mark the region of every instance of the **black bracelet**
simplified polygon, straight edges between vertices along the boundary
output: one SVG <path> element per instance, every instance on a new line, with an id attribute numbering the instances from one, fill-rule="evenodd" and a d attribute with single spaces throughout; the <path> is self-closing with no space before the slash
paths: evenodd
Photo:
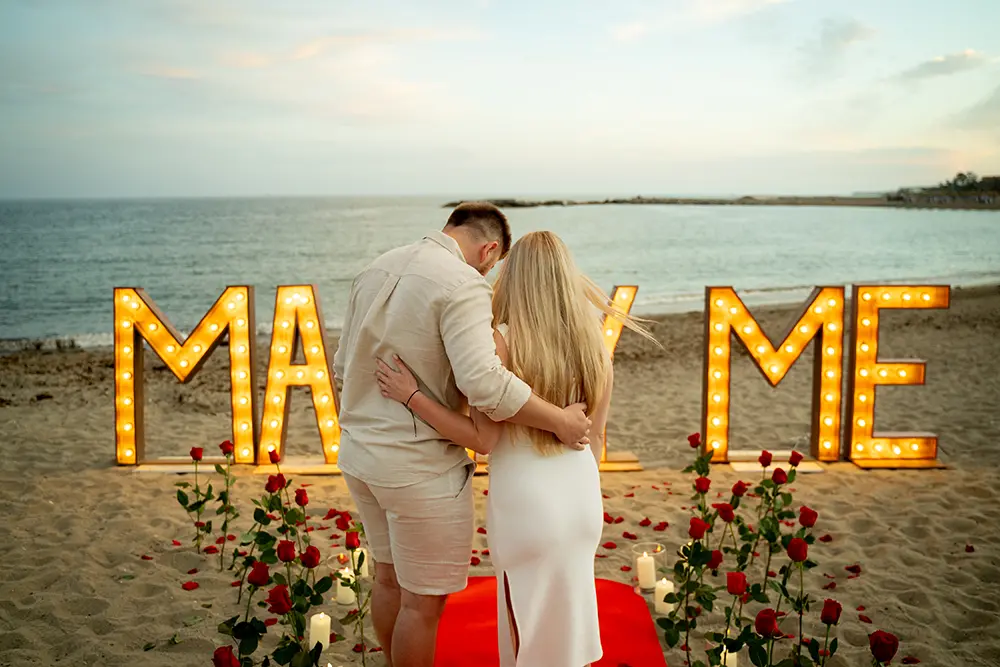
<path id="1" fill-rule="evenodd" d="M 412 400 L 413 396 L 420 391 L 419 388 L 413 392 L 404 404 L 404 407 L 408 408 L 408 403 L 409 405 L 410 400 Z"/>

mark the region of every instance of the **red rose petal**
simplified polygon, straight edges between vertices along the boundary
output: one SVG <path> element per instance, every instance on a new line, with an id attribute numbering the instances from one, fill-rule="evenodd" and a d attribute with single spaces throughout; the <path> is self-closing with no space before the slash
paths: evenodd
<path id="1" fill-rule="evenodd" d="M 146 554 L 142 554 L 140 559 L 149 561 L 153 560 L 153 557 Z"/>
<path id="2" fill-rule="evenodd" d="M 859 620 L 864 623 L 868 624 L 872 624 L 873 622 L 869 617 L 863 614 L 859 614 Z"/>
<path id="3" fill-rule="evenodd" d="M 181 542 L 175 539 L 173 540 L 172 541 L 172 545 L 176 547 L 177 546 L 181 546 L 182 544 Z"/>
<path id="4" fill-rule="evenodd" d="M 625 565 L 620 568 L 622 572 L 629 572 L 633 569 L 629 566 Z"/>
<path id="5" fill-rule="evenodd" d="M 313 526 L 309 526 L 305 529 L 307 533 L 315 531 Z"/>
<path id="6" fill-rule="evenodd" d="M 301 488 L 307 488 L 312 486 L 312 484 L 305 484 L 305 483 L 300 485 Z"/>
<path id="7" fill-rule="evenodd" d="M 187 581 L 189 582 L 184 582 L 181 586 L 183 590 L 188 591 L 192 591 L 199 588 L 199 583 L 192 581 Z"/>
<path id="8" fill-rule="evenodd" d="M 338 539 L 342 536 L 338 533 L 334 533 L 329 536 L 329 539 L 333 540 L 334 539 Z"/>
<path id="9" fill-rule="evenodd" d="M 486 489 L 483 492 L 484 497 L 489 495 L 489 491 L 490 490 Z"/>
<path id="10" fill-rule="evenodd" d="M 833 540 L 832 536 L 828 534 L 824 534 L 824 535 L 818 538 L 820 542 L 827 543 L 831 542 Z"/>
<path id="11" fill-rule="evenodd" d="M 607 555 L 601 554 L 595 554 L 595 558 L 607 558 Z"/>
<path id="12" fill-rule="evenodd" d="M 915 664 L 919 664 L 921 661 L 917 658 L 913 656 L 906 656 L 902 658 L 901 663 L 905 665 Z"/>
<path id="13" fill-rule="evenodd" d="M 867 608 L 863 605 L 861 605 L 856 608 L 856 611 L 861 612 L 865 611 L 866 609 Z"/>
<path id="14" fill-rule="evenodd" d="M 193 575 L 197 573 L 198 572 L 198 568 L 193 568 L 187 571 L 188 576 L 189 575 Z"/>
<path id="15" fill-rule="evenodd" d="M 621 523 L 624 521 L 624 517 L 620 516 L 614 519 L 614 523 L 617 524 Z"/>
<path id="16" fill-rule="evenodd" d="M 661 532 L 665 531 L 668 526 L 669 528 L 669 523 L 664 521 L 657 524 L 653 529 L 654 531 Z"/>
<path id="17" fill-rule="evenodd" d="M 340 546 L 339 542 L 335 542 L 329 545 L 331 547 L 340 547 Z"/>
<path id="18" fill-rule="evenodd" d="M 837 585 L 836 581 L 832 581 L 821 587 L 825 590 L 832 590 L 836 589 Z"/>
<path id="19" fill-rule="evenodd" d="M 246 557 L 248 553 L 246 550 L 240 550 L 236 552 L 238 553 L 237 554 L 242 557 Z"/>
<path id="20" fill-rule="evenodd" d="M 974 546 L 970 544 L 965 545 L 965 551 L 968 553 L 973 553 L 975 550 Z"/>
<path id="21" fill-rule="evenodd" d="M 227 535 L 227 540 L 230 541 L 234 541 L 238 538 L 237 537 L 236 535 L 229 534 L 231 535 Z"/>
<path id="22" fill-rule="evenodd" d="M 624 495 L 625 498 L 634 498 L 635 494 L 630 492 L 630 493 Z"/>
<path id="23" fill-rule="evenodd" d="M 617 548 L 617 544 L 615 542 L 609 541 L 605 542 L 602 546 L 606 549 L 615 549 Z"/>
<path id="24" fill-rule="evenodd" d="M 487 533 L 487 529 L 483 527 L 479 527 L 478 529 L 477 527 L 477 533 L 484 535 L 488 534 Z"/>
<path id="25" fill-rule="evenodd" d="M 652 524 L 651 520 L 647 517 L 640 521 L 639 524 L 640 527 L 647 527 L 651 525 Z"/>
<path id="26" fill-rule="evenodd" d="M 854 564 L 852 565 L 845 566 L 845 570 L 854 574 L 860 574 L 862 570 L 860 564 Z"/>
<path id="27" fill-rule="evenodd" d="M 490 555 L 490 551 L 489 549 L 485 549 L 481 552 L 483 556 L 488 556 Z"/>
<path id="28" fill-rule="evenodd" d="M 479 553 L 479 551 L 475 549 L 473 549 L 472 552 L 474 555 Z"/>
<path id="29" fill-rule="evenodd" d="M 208 546 L 203 549 L 203 553 L 208 554 L 214 554 L 218 553 L 218 549 L 215 545 L 211 545 L 209 546 Z"/>
<path id="30" fill-rule="evenodd" d="M 477 566 L 480 565 L 481 561 L 480 557 L 472 556 L 470 560 L 470 564 L 473 566 Z"/>
<path id="31" fill-rule="evenodd" d="M 230 583 L 231 587 L 238 587 L 241 585 L 241 581 L 239 580 L 235 580 Z"/>
<path id="32" fill-rule="evenodd" d="M 850 575 L 846 578 L 849 579 L 855 579 L 860 577 L 861 576 L 856 574 L 854 575 Z"/>
<path id="33" fill-rule="evenodd" d="M 264 622 L 265 626 L 270 627 L 278 623 L 279 619 L 275 617 L 271 617 L 264 620 Z"/>
<path id="34" fill-rule="evenodd" d="M 605 494 L 602 494 L 602 498 L 607 499 L 608 499 L 610 498 L 611 497 Z"/>
<path id="35" fill-rule="evenodd" d="M 221 537 L 218 537 L 215 543 L 217 545 L 224 544 L 226 540 L 224 536 L 219 536 Z"/>
<path id="36" fill-rule="evenodd" d="M 654 485 L 652 485 L 652 489 L 656 490 L 660 490 L 658 486 Z"/>
<path id="37" fill-rule="evenodd" d="M 322 520 L 326 520 L 335 519 L 339 514 L 338 510 L 331 508 L 323 518 Z"/>
<path id="38" fill-rule="evenodd" d="M 352 651 L 356 653 L 360 653 L 364 652 L 364 648 L 362 644 L 358 643 L 353 647 Z"/>
<path id="39" fill-rule="evenodd" d="M 607 512 L 604 512 L 603 518 L 605 523 L 611 524 L 614 522 L 614 518 Z"/>
<path id="40" fill-rule="evenodd" d="M 777 573 L 773 571 L 769 571 L 768 570 L 767 575 L 769 578 L 775 578 L 777 577 Z"/>
<path id="41" fill-rule="evenodd" d="M 787 612 L 781 611 L 777 611 L 776 613 L 776 617 L 779 618 L 783 618 L 781 617 L 787 616 Z"/>
<path id="42" fill-rule="evenodd" d="M 629 532 L 625 531 L 622 535 L 623 538 L 633 540 L 637 540 L 637 535 L 634 534 Z"/>

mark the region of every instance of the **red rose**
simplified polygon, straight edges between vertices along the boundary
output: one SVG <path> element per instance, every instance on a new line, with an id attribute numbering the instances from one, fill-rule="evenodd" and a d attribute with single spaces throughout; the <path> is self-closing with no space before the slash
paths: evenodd
<path id="1" fill-rule="evenodd" d="M 360 538 L 358 532 L 350 532 L 346 534 L 345 541 L 345 547 L 350 550 L 355 550 L 360 548 Z"/>
<path id="2" fill-rule="evenodd" d="M 711 484 L 711 479 L 704 477 L 698 477 L 695 481 L 695 487 L 698 493 L 704 494 L 708 492 Z"/>
<path id="3" fill-rule="evenodd" d="M 280 561 L 288 563 L 294 561 L 296 556 L 295 546 L 294 542 L 287 540 L 281 540 L 277 546 L 277 555 Z"/>
<path id="4" fill-rule="evenodd" d="M 710 560 L 708 564 L 708 569 L 717 570 L 722 563 L 723 559 L 723 553 L 719 550 L 712 551 Z"/>
<path id="5" fill-rule="evenodd" d="M 336 520 L 336 526 L 338 530 L 346 531 L 350 529 L 349 518 L 345 518 L 344 515 L 339 515 Z"/>
<path id="6" fill-rule="evenodd" d="M 744 572 L 727 572 L 727 591 L 733 595 L 741 595 L 746 592 L 747 584 L 747 579 Z"/>
<path id="7" fill-rule="evenodd" d="M 796 467 L 804 458 L 802 454 L 794 450 L 789 457 L 789 465 L 792 467 Z"/>
<path id="8" fill-rule="evenodd" d="M 277 585 L 270 590 L 266 599 L 269 612 L 279 615 L 287 614 L 292 608 L 292 602 L 286 585 Z"/>
<path id="9" fill-rule="evenodd" d="M 234 444 L 229 440 L 224 440 L 219 446 L 221 451 L 224 455 L 228 455 L 234 453 Z"/>
<path id="10" fill-rule="evenodd" d="M 776 468 L 772 475 L 772 480 L 775 484 L 779 485 L 783 484 L 787 482 L 787 475 L 785 471 L 781 468 Z"/>
<path id="11" fill-rule="evenodd" d="M 870 648 L 872 653 L 876 660 L 882 663 L 888 663 L 895 655 L 898 649 L 898 639 L 890 633 L 878 630 L 869 636 Z"/>
<path id="12" fill-rule="evenodd" d="M 688 436 L 688 442 L 690 447 L 696 449 L 701 446 L 701 433 L 695 433 Z"/>
<path id="13" fill-rule="evenodd" d="M 319 565 L 321 558 L 320 552 L 316 546 L 310 546 L 300 555 L 301 564 L 305 567 L 311 569 L 316 567 Z"/>
<path id="14" fill-rule="evenodd" d="M 787 550 L 790 559 L 796 562 L 802 562 L 806 560 L 808 556 L 808 546 L 804 539 L 795 537 L 790 540 Z"/>
<path id="15" fill-rule="evenodd" d="M 735 518 L 733 507 L 728 503 L 718 503 L 711 506 L 718 511 L 720 519 L 726 523 L 731 523 Z"/>
<path id="16" fill-rule="evenodd" d="M 309 501 L 306 490 L 301 488 L 296 490 L 294 498 L 296 504 L 302 507 L 307 506 Z"/>
<path id="17" fill-rule="evenodd" d="M 819 514 L 806 506 L 802 506 L 799 511 L 799 521 L 802 526 L 808 528 L 812 528 L 815 524 Z"/>
<path id="18" fill-rule="evenodd" d="M 267 586 L 270 580 L 269 568 L 267 564 L 257 560 L 253 565 L 250 573 L 247 579 L 248 583 L 259 588 Z"/>
<path id="19" fill-rule="evenodd" d="M 271 463 L 277 465 L 280 461 L 280 455 L 276 449 L 271 449 L 268 453 L 269 459 Z"/>
<path id="20" fill-rule="evenodd" d="M 766 468 L 771 465 L 772 458 L 772 454 L 764 449 L 758 459 L 762 467 Z"/>
<path id="21" fill-rule="evenodd" d="M 842 605 L 833 599 L 826 599 L 821 613 L 821 621 L 827 625 L 838 625 L 842 610 Z"/>
<path id="22" fill-rule="evenodd" d="M 689 536 L 696 540 L 702 539 L 709 527 L 708 523 L 697 517 L 691 517 L 689 528 Z"/>
<path id="23" fill-rule="evenodd" d="M 737 481 L 732 488 L 732 494 L 737 497 L 743 497 L 749 488 L 747 484 L 742 481 Z"/>
<path id="24" fill-rule="evenodd" d="M 193 461 L 201 461 L 203 456 L 203 448 L 197 447 L 192 447 L 190 451 L 190 456 Z"/>
<path id="25" fill-rule="evenodd" d="M 760 611 L 756 616 L 754 626 L 756 631 L 761 637 L 768 638 L 772 638 L 779 637 L 783 635 L 779 627 L 776 613 L 773 609 L 765 608 Z"/>
<path id="26" fill-rule="evenodd" d="M 265 488 L 265 490 L 270 493 L 276 493 L 285 488 L 286 481 L 283 475 L 279 473 L 278 475 L 269 475 Z"/>
<path id="27" fill-rule="evenodd" d="M 219 647 L 214 651 L 212 661 L 213 667 L 240 667 L 240 661 L 233 652 L 232 646 L 227 645 Z"/>

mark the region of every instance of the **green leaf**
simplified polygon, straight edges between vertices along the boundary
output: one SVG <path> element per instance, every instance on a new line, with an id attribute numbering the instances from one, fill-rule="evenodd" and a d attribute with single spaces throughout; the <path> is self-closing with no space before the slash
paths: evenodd
<path id="1" fill-rule="evenodd" d="M 255 632 L 254 634 L 250 634 L 243 638 L 239 643 L 239 651 L 240 655 L 252 655 L 256 650 L 259 644 L 259 638 Z"/>
<path id="2" fill-rule="evenodd" d="M 292 658 L 291 667 L 312 667 L 314 663 L 313 662 L 311 653 L 303 651 L 298 653 Z"/>
<path id="3" fill-rule="evenodd" d="M 333 584 L 333 580 L 330 576 L 326 576 L 317 581 L 314 587 L 315 592 L 322 595 L 331 589 Z"/>
<path id="4" fill-rule="evenodd" d="M 833 657 L 837 650 L 838 646 L 838 639 L 834 638 L 830 643 L 829 648 L 830 656 L 828 657 Z"/>
<path id="5" fill-rule="evenodd" d="M 190 483 L 186 482 L 179 482 L 175 483 L 175 486 L 182 488 L 188 488 L 190 487 Z"/>
<path id="6" fill-rule="evenodd" d="M 182 622 L 185 627 L 190 627 L 198 624 L 205 620 L 203 616 L 199 616 L 195 615 L 186 617 Z"/>
<path id="7" fill-rule="evenodd" d="M 792 494 L 787 492 L 781 493 L 781 499 L 784 506 L 787 507 L 791 505 L 793 501 Z"/>
<path id="8" fill-rule="evenodd" d="M 669 593 L 665 596 L 663 601 L 672 604 L 676 604 L 680 602 L 680 599 L 677 594 L 673 593 Z"/>
<path id="9" fill-rule="evenodd" d="M 767 667 L 768 660 L 766 651 L 762 645 L 751 645 L 749 648 L 749 656 L 752 664 L 758 667 Z"/>
<path id="10" fill-rule="evenodd" d="M 233 629 L 235 625 L 238 620 L 239 616 L 234 616 L 219 624 L 218 628 L 218 632 L 225 635 L 229 636 L 233 636 Z"/>
<path id="11" fill-rule="evenodd" d="M 216 463 L 214 467 L 216 472 L 221 475 L 223 476 L 227 475 L 225 470 L 222 466 L 221 464 Z"/>
<path id="12" fill-rule="evenodd" d="M 275 549 L 266 549 L 260 556 L 260 560 L 265 563 L 269 565 L 273 565 L 279 562 Z"/>
<path id="13" fill-rule="evenodd" d="M 188 508 L 189 499 L 186 493 L 178 488 L 176 496 L 179 503 L 186 508 Z"/>
<path id="14" fill-rule="evenodd" d="M 143 647 L 143 652 L 151 650 L 156 647 L 156 643 L 154 642 L 147 642 Z"/>
<path id="15" fill-rule="evenodd" d="M 135 579 L 135 575 L 131 574 L 123 574 L 119 576 L 118 580 L 119 582 L 124 581 L 128 581 L 133 580 Z"/>
<path id="16" fill-rule="evenodd" d="M 274 584 L 283 585 L 287 585 L 287 581 L 284 575 L 279 572 L 276 572 L 272 574 Z"/>
<path id="17" fill-rule="evenodd" d="M 808 645 L 808 649 L 813 661 L 818 663 L 820 660 L 819 652 L 820 650 L 820 643 L 816 638 L 812 638 Z"/>
<path id="18" fill-rule="evenodd" d="M 167 642 L 171 645 L 176 645 L 180 644 L 182 640 L 180 639 L 179 635 L 175 633 Z"/>
<path id="19" fill-rule="evenodd" d="M 674 648 L 679 644 L 680 640 L 680 632 L 675 628 L 670 628 L 665 633 L 665 640 L 669 648 Z"/>
<path id="20" fill-rule="evenodd" d="M 289 664 L 295 655 L 301 652 L 301 646 L 294 642 L 289 642 L 275 650 L 272 654 L 275 661 L 280 665 L 285 665 Z"/>
<path id="21" fill-rule="evenodd" d="M 266 512 L 262 509 L 258 507 L 254 510 L 253 517 L 256 522 L 264 526 L 269 525 L 271 521 Z"/>

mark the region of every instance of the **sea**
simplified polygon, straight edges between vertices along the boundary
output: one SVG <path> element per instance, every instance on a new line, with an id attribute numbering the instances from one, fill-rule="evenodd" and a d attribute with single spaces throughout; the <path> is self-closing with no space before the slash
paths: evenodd
<path id="1" fill-rule="evenodd" d="M 258 334 L 269 334 L 276 285 L 315 283 L 328 331 L 340 328 L 353 276 L 379 254 L 444 226 L 448 197 L 312 198 L 271 198 L 0 201 L 0 351 L 35 346 L 105 347 L 112 344 L 112 291 L 115 286 L 142 287 L 181 332 L 188 332 L 228 285 L 255 285 Z M 963 286 L 1000 282 L 1000 213 L 993 211 L 909 210 L 874 208 L 728 206 L 601 205 L 568 207 L 516 208 L 506 210 L 515 237 L 530 231 L 548 229 L 562 236 L 582 270 L 610 292 L 615 285 L 639 285 L 634 312 L 642 315 L 702 310 L 707 285 L 735 287 L 749 305 L 803 301 L 814 286 L 862 283 L 930 283 Z"/>

